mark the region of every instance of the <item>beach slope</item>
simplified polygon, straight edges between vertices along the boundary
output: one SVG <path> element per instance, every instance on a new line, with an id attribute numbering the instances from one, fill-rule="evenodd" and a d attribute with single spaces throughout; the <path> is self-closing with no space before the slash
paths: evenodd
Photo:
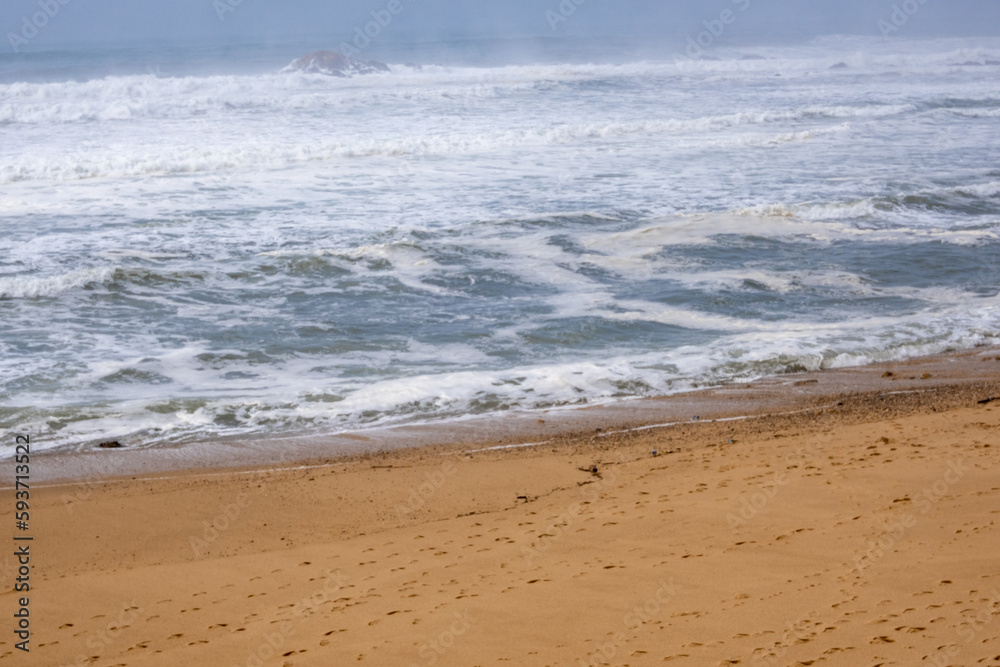
<path id="1" fill-rule="evenodd" d="M 928 384 L 924 390 L 844 395 L 827 408 L 614 434 L 596 431 L 555 438 L 542 447 L 480 451 L 453 445 L 318 462 L 292 470 L 194 471 L 150 478 L 75 483 L 32 491 L 31 654 L 15 650 L 13 633 L 3 633 L 1 662 L 40 665 L 574 665 L 1000 665 L 1000 466 L 1000 402 L 986 402 L 997 383 L 958 386 Z M 18 601 L 11 589 L 18 568 L 12 555 L 2 559 L 8 626 Z"/>

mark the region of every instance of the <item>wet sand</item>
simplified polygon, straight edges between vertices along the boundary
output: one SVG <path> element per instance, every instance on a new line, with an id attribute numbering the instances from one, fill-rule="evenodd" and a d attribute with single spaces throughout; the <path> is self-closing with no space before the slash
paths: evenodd
<path id="1" fill-rule="evenodd" d="M 905 361 L 777 376 L 746 383 L 736 383 L 664 397 L 622 401 L 610 404 L 527 412 L 511 412 L 467 418 L 444 423 L 381 428 L 335 434 L 261 439 L 225 439 L 174 447 L 164 446 L 144 448 L 142 443 L 123 441 L 124 449 L 103 450 L 93 446 L 82 452 L 64 453 L 46 452 L 42 464 L 32 470 L 33 483 L 44 484 L 74 480 L 95 484 L 122 477 L 159 475 L 182 471 L 191 472 L 286 467 L 413 448 L 449 444 L 461 449 L 513 446 L 545 442 L 567 436 L 583 436 L 601 429 L 605 432 L 687 422 L 697 415 L 702 420 L 744 417 L 817 408 L 837 403 L 841 396 L 877 392 L 933 392 L 937 386 L 963 386 L 996 378 L 1000 348 L 984 348 Z"/>
<path id="2" fill-rule="evenodd" d="M 446 432 L 418 428 L 371 441 L 351 456 L 322 456 L 321 443 L 295 444 L 281 460 L 259 465 L 261 447 L 247 447 L 249 468 L 177 468 L 189 458 L 120 451 L 32 458 L 32 478 L 49 465 L 48 483 L 32 489 L 31 654 L 14 649 L 17 563 L 11 548 L 0 563 L 9 628 L 0 641 L 0 661 L 28 665 L 736 665 L 1000 665 L 1000 466 L 1000 402 L 978 402 L 1000 394 L 1000 351 L 983 349 L 901 363 L 791 376 L 623 406 L 522 416 L 515 424 L 471 420 Z M 13 492 L 8 490 L 3 519 L 13 526 Z"/>

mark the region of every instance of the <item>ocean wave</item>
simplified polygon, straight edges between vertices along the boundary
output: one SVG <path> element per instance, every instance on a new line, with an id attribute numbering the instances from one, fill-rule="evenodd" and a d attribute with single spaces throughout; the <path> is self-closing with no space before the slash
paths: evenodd
<path id="1" fill-rule="evenodd" d="M 657 80 L 689 71 L 711 69 L 717 65 L 695 61 L 680 63 L 636 63 L 621 65 L 550 65 L 485 68 L 427 67 L 420 70 L 395 66 L 392 75 L 338 79 L 316 74 L 293 73 L 238 76 L 160 77 L 148 75 L 114 76 L 82 82 L 0 84 L 0 124 L 40 125 L 132 121 L 147 118 L 189 120 L 204 117 L 241 118 L 247 114 L 294 114 L 368 108 L 375 104 L 435 104 L 444 111 L 451 107 L 467 110 L 527 92 L 543 92 L 555 86 L 575 86 L 608 81 L 641 81 L 646 85 L 663 85 Z M 806 115 L 853 117 L 907 111 L 912 105 L 873 103 L 866 108 L 836 107 L 806 109 Z M 741 68 L 776 67 L 770 61 L 753 62 L 738 61 Z"/>
<path id="2" fill-rule="evenodd" d="M 948 109 L 952 114 L 968 118 L 996 118 L 1000 117 L 1000 109 L 994 108 L 992 109 Z"/>
<path id="3" fill-rule="evenodd" d="M 994 117 L 1000 109 L 1000 100 L 992 95 L 977 97 L 951 97 L 935 98 L 918 104 L 916 108 L 921 111 L 929 111 L 944 112 L 961 117 L 976 118 Z"/>
<path id="4" fill-rule="evenodd" d="M 970 213 L 968 199 L 990 200 L 1000 196 L 1000 182 L 993 181 L 983 183 L 931 188 L 899 195 L 879 195 L 851 201 L 816 203 L 807 202 L 798 204 L 776 203 L 763 204 L 737 209 L 734 213 L 741 215 L 771 217 L 794 217 L 812 221 L 871 220 L 884 219 L 887 212 L 905 213 L 932 210 L 952 210 L 958 213 Z M 984 238 L 997 238 L 993 232 L 986 230 L 953 229 L 949 230 L 937 230 L 942 234 L 962 238 L 977 236 Z M 986 210 L 992 210 L 994 206 L 988 206 Z M 931 229 L 923 233 L 932 233 Z"/>
<path id="5" fill-rule="evenodd" d="M 220 114 L 237 117 L 244 112 L 265 113 L 269 111 L 285 113 L 306 109 L 359 108 L 378 102 L 434 101 L 468 107 L 526 91 L 547 89 L 553 86 L 602 84 L 609 81 L 653 83 L 661 86 L 664 79 L 773 77 L 777 73 L 807 77 L 829 77 L 832 64 L 847 63 L 847 72 L 873 74 L 938 68 L 945 73 L 957 65 L 976 64 L 989 67 L 1000 60 L 1000 52 L 990 48 L 953 48 L 945 42 L 906 42 L 893 40 L 893 49 L 886 51 L 882 43 L 861 42 L 842 52 L 820 47 L 754 49 L 749 60 L 747 49 L 713 49 L 712 58 L 690 59 L 679 53 L 664 60 L 649 60 L 618 64 L 547 64 L 471 67 L 427 65 L 419 69 L 394 63 L 390 75 L 341 79 L 315 74 L 277 72 L 252 75 L 170 76 L 138 75 L 112 76 L 92 80 L 42 83 L 22 82 L 0 85 L 0 124 L 48 124 L 171 118 L 188 119 L 206 114 Z"/>
<path id="6" fill-rule="evenodd" d="M 339 79 L 317 74 L 291 73 L 247 76 L 157 77 L 147 75 L 111 77 L 83 82 L 43 83 L 18 83 L 0 86 L 0 124 L 49 124 L 133 120 L 145 118 L 184 120 L 216 115 L 236 118 L 248 112 L 283 114 L 358 108 L 378 103 L 399 104 L 436 103 L 467 108 L 498 97 L 529 91 L 551 84 L 553 77 L 574 79 L 587 74 L 531 68 L 502 68 L 494 70 L 442 68 L 429 67 L 419 71 L 396 67 L 392 76 Z"/>
<path id="7" fill-rule="evenodd" d="M 664 119 L 591 123 L 560 122 L 523 128 L 483 132 L 428 133 L 406 136 L 337 140 L 272 128 L 238 136 L 228 143 L 220 143 L 216 137 L 205 143 L 192 141 L 183 146 L 148 144 L 133 147 L 119 140 L 107 145 L 85 145 L 61 155 L 13 155 L 0 165 L 0 183 L 49 180 L 63 181 L 98 178 L 199 173 L 267 167 L 275 168 L 317 161 L 380 157 L 443 155 L 494 151 L 518 147 L 569 144 L 582 141 L 633 136 L 675 134 L 707 134 L 741 126 L 782 124 L 820 118 L 837 119 L 894 115 L 912 107 L 905 105 L 873 106 L 808 107 L 786 111 L 758 111 L 684 119 Z M 822 133 L 844 131 L 844 126 L 744 139 L 747 145 L 768 145 L 807 140 Z"/>
<path id="8" fill-rule="evenodd" d="M 843 133 L 851 129 L 850 124 L 843 124 L 822 129 L 775 134 L 745 135 L 722 139 L 710 139 L 706 144 L 721 148 L 746 147 L 755 148 L 763 148 L 777 146 L 785 144 L 806 142 L 816 138 Z"/>
<path id="9" fill-rule="evenodd" d="M 995 181 L 987 183 L 963 185 L 953 188 L 953 192 L 964 195 L 981 198 L 995 198 L 1000 196 L 1000 182 Z"/>
<path id="10" fill-rule="evenodd" d="M 321 258 L 346 272 L 371 276 L 381 274 L 390 276 L 404 286 L 412 290 L 440 295 L 457 295 L 455 291 L 427 282 L 429 278 L 446 275 L 452 271 L 437 262 L 430 254 L 413 242 L 395 242 L 358 246 L 350 248 L 331 248 L 267 251 L 259 256 L 285 259 L 294 261 L 304 257 Z"/>
<path id="11" fill-rule="evenodd" d="M 210 440 L 215 438 L 260 435 L 272 438 L 303 433 L 322 434 L 404 424 L 426 423 L 513 410 L 548 410 L 600 404 L 633 397 L 664 395 L 721 383 L 743 382 L 770 375 L 890 361 L 995 343 L 996 308 L 991 304 L 977 312 L 921 313 L 908 321 L 862 319 L 833 323 L 793 322 L 764 329 L 732 330 L 710 343 L 661 351 L 513 367 L 411 375 L 344 385 L 313 379 L 313 387 L 304 392 L 301 368 L 288 368 L 280 386 L 250 398 L 242 391 L 239 398 L 177 397 L 167 400 L 152 395 L 105 407 L 8 409 L 0 413 L 0 433 L 15 427 L 44 433 L 41 448 L 89 449 L 98 440 L 114 437 L 137 447 Z M 99 369 L 103 378 L 121 376 L 121 369 L 113 366 Z M 416 350 L 420 353 L 440 360 L 442 350 Z M 453 353 L 471 353 L 463 347 Z M 481 362 L 482 354 L 471 350 Z"/>
<path id="12" fill-rule="evenodd" d="M 499 98 L 537 89 L 545 83 L 534 80 L 492 80 L 396 78 L 368 80 L 353 79 L 349 82 L 316 74 L 282 74 L 278 75 L 159 78 L 149 76 L 115 77 L 85 82 L 0 85 L 0 125 L 74 124 L 157 119 L 197 120 L 208 117 L 240 118 L 248 114 L 273 114 L 279 116 L 349 110 L 381 103 L 396 104 L 436 103 L 443 108 L 470 109 Z"/>
<path id="13" fill-rule="evenodd" d="M 116 269 L 109 267 L 102 267 L 77 270 L 60 275 L 43 277 L 27 276 L 13 276 L 0 278 L 0 299 L 32 299 L 54 297 L 72 290 L 110 282 Z"/>
<path id="14" fill-rule="evenodd" d="M 102 285 L 131 285 L 140 287 L 161 286 L 178 286 L 183 284 L 204 283 L 209 273 L 203 270 L 162 270 L 139 266 L 126 267 L 116 266 L 81 269 L 58 275 L 41 277 L 30 275 L 0 277 L 0 299 L 32 299 L 57 297 L 67 292 L 82 288 L 91 288 Z M 179 257 L 177 255 L 135 252 L 100 253 L 114 259 L 153 259 L 160 260 Z"/>
<path id="15" fill-rule="evenodd" d="M 771 272 L 749 269 L 717 271 L 676 271 L 669 274 L 670 279 L 693 288 L 712 293 L 722 290 L 737 291 L 765 291 L 780 294 L 787 294 L 820 288 L 828 290 L 835 290 L 842 294 L 869 295 L 876 293 L 869 281 L 856 274 L 839 271 L 803 271 Z"/>

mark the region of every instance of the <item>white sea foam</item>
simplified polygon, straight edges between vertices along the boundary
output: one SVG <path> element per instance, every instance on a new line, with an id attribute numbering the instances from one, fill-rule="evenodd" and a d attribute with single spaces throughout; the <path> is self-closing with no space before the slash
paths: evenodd
<path id="1" fill-rule="evenodd" d="M 955 192 L 975 197 L 988 198 L 994 198 L 1000 196 L 1000 182 L 995 181 L 986 183 L 965 185 L 954 188 Z"/>
<path id="2" fill-rule="evenodd" d="M 134 121 L 145 118 L 195 120 L 222 115 L 241 123 L 248 112 L 279 114 L 349 110 L 376 103 L 456 103 L 462 107 L 473 107 L 497 97 L 532 91 L 542 86 L 632 75 L 666 74 L 674 66 L 650 64 L 628 67 L 592 66 L 480 69 L 440 69 L 419 73 L 402 73 L 386 78 L 339 80 L 319 75 L 285 74 L 247 76 L 164 78 L 145 76 L 112 77 L 84 82 L 0 85 L 0 123 L 41 124 L 65 123 L 74 124 L 107 121 Z M 738 122 L 765 122 L 812 117 L 848 118 L 893 115 L 914 109 L 908 104 L 882 104 L 861 106 L 838 105 L 806 107 L 794 112 L 748 112 Z"/>
<path id="3" fill-rule="evenodd" d="M 995 118 L 1000 117 L 1000 109 L 996 108 L 991 109 L 949 109 L 950 112 L 956 115 L 969 118 Z"/>
<path id="4" fill-rule="evenodd" d="M 715 132 L 739 126 L 784 123 L 819 117 L 839 118 L 899 113 L 897 108 L 878 109 L 837 107 L 820 109 L 811 107 L 787 112 L 751 112 L 687 119 L 665 119 L 595 123 L 546 123 L 522 128 L 477 132 L 469 130 L 411 136 L 356 136 L 346 140 L 312 135 L 291 135 L 275 129 L 238 135 L 229 143 L 220 143 L 217 137 L 199 137 L 194 145 L 179 148 L 175 143 L 159 144 L 143 139 L 133 146 L 117 140 L 107 145 L 97 145 L 66 155 L 18 155 L 14 161 L 0 162 L 0 183 L 43 180 L 65 180 L 183 174 L 293 165 L 312 162 L 359 158 L 406 156 L 430 156 L 487 152 L 520 147 L 533 147 L 648 135 Z M 766 146 L 805 140 L 838 129 L 794 132 L 737 140 L 748 146 Z"/>
<path id="5" fill-rule="evenodd" d="M 61 275 L 38 277 L 29 275 L 0 277 L 0 299 L 28 299 L 54 297 L 71 290 L 103 283 L 109 280 L 114 272 L 114 268 L 107 267 L 76 270 Z"/>
<path id="6" fill-rule="evenodd" d="M 303 377 L 289 368 L 281 392 L 262 399 L 216 400 L 171 412 L 151 413 L 143 408 L 145 401 L 119 404 L 107 415 L 74 423 L 47 437 L 42 448 L 109 437 L 128 439 L 142 433 L 143 440 L 165 442 L 185 438 L 260 433 L 279 433 L 308 427 L 321 432 L 465 415 L 497 405 L 528 409 L 603 403 L 623 396 L 623 387 L 644 387 L 647 394 L 673 393 L 706 382 L 744 380 L 788 368 L 813 370 L 900 359 L 942 351 L 956 345 L 969 346 L 989 340 L 979 333 L 946 335 L 956 322 L 925 317 L 910 322 L 893 322 L 888 330 L 880 330 L 886 322 L 855 321 L 821 325 L 803 323 L 798 327 L 726 335 L 708 346 L 684 347 L 662 353 L 604 358 L 600 363 L 586 361 L 530 366 L 509 370 L 484 370 L 429 374 L 379 380 L 359 386 L 343 400 L 332 403 L 303 401 L 294 388 L 303 386 Z M 860 338 L 847 350 L 835 341 L 847 331 Z M 996 323 L 983 311 L 981 325 Z M 45 423 L 28 422 L 27 426 L 45 430 Z M 666 365 L 677 369 L 671 373 L 661 371 Z"/>

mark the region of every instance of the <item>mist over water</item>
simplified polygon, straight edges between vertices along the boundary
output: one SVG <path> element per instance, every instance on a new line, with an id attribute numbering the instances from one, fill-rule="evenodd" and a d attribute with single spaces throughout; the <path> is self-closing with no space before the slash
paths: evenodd
<path id="1" fill-rule="evenodd" d="M 31 431 L 43 447 L 81 448 L 110 437 L 140 447 L 225 436 L 328 432 L 509 410 L 576 406 L 666 393 L 782 372 L 864 363 L 996 342 L 1000 272 L 1000 42 L 989 39 L 908 41 L 842 37 L 763 47 L 710 45 L 689 59 L 682 39 L 661 48 L 650 42 L 500 39 L 376 45 L 361 55 L 389 61 L 391 73 L 346 79 L 278 71 L 304 51 L 300 45 L 155 47 L 49 52 L 0 59 L 0 430 Z"/>

